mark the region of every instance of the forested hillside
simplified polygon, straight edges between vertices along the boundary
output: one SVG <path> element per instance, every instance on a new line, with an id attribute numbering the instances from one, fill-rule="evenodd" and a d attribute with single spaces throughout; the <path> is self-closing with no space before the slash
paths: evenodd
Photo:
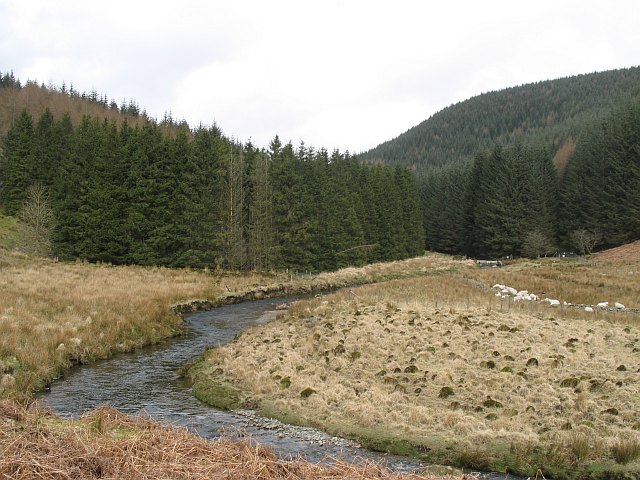
<path id="1" fill-rule="evenodd" d="M 267 150 L 229 139 L 215 126 L 190 129 L 185 123 L 159 122 L 131 112 L 118 116 L 118 108 L 105 105 L 93 115 L 85 114 L 74 122 L 70 113 L 54 115 L 45 104 L 41 113 L 35 116 L 24 108 L 11 119 L 0 159 L 0 205 L 6 214 L 20 216 L 23 225 L 32 227 L 32 250 L 70 260 L 77 259 L 125 264 L 268 269 L 330 270 L 349 265 L 414 256 L 425 249 L 418 190 L 413 175 L 404 167 L 366 166 L 347 153 L 283 145 L 276 136 Z M 51 95 L 57 105 L 78 101 L 101 103 L 34 85 L 42 95 Z M 25 88 L 5 74 L 0 98 L 23 97 Z"/>
<path id="2" fill-rule="evenodd" d="M 111 99 L 105 94 L 99 94 L 95 89 L 90 92 L 81 92 L 74 88 L 73 84 L 68 86 L 64 84 L 60 87 L 40 85 L 33 81 L 27 81 L 24 85 L 14 76 L 13 72 L 0 72 L 0 136 L 4 136 L 23 110 L 38 118 L 46 108 L 58 119 L 65 114 L 69 115 L 72 124 L 77 125 L 84 115 L 95 116 L 106 118 L 119 124 L 126 120 L 130 126 L 140 125 L 149 120 L 145 110 L 140 108 L 133 99 L 122 99 L 119 105 L 115 99 Z M 158 122 L 165 132 L 170 131 L 177 124 L 168 113 L 162 120 Z"/>
<path id="3" fill-rule="evenodd" d="M 471 162 L 457 163 L 438 169 L 429 169 L 421 180 L 424 218 L 428 246 L 434 250 L 452 253 L 463 253 L 476 257 L 499 257 L 509 255 L 539 256 L 565 249 L 587 254 L 596 248 L 614 246 L 640 239 L 640 101 L 634 100 L 619 106 L 600 119 L 586 125 L 578 137 L 574 153 L 567 164 L 564 174 L 560 175 L 554 166 L 548 149 L 518 143 L 507 148 L 497 144 L 490 150 L 480 150 Z"/>
<path id="4" fill-rule="evenodd" d="M 566 145 L 567 140 L 578 135 L 582 130 L 583 126 L 622 102 L 640 97 L 640 67 L 630 68 L 544 81 L 480 95 L 441 110 L 428 119 L 392 140 L 386 142 L 361 155 L 360 158 L 371 161 L 380 160 L 390 164 L 400 164 L 420 167 L 440 166 L 472 158 L 478 150 L 492 147 L 496 142 L 505 145 L 512 144 L 518 139 L 544 144 L 554 156 L 564 144 L 566 149 L 571 150 L 571 141 Z M 556 161 L 561 162 L 570 152 L 564 151 Z"/>
<path id="5" fill-rule="evenodd" d="M 447 253 L 462 253 L 474 257 L 537 256 L 565 250 L 588 253 L 594 249 L 617 245 L 640 238 L 640 199 L 637 193 L 640 189 L 640 120 L 638 114 L 640 99 L 640 67 L 624 69 L 540 82 L 481 95 L 444 109 L 402 135 L 359 156 L 368 161 L 412 166 L 419 180 L 428 248 Z"/>

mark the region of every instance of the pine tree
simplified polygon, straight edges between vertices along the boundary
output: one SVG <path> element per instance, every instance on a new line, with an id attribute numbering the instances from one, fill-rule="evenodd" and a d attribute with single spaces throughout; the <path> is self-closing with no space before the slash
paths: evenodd
<path id="1" fill-rule="evenodd" d="M 24 109 L 11 127 L 5 138 L 0 161 L 0 201 L 8 215 L 15 215 L 25 201 L 27 189 L 34 181 L 32 175 L 35 163 L 35 150 L 33 142 L 34 133 L 32 116 Z"/>
<path id="2" fill-rule="evenodd" d="M 226 141 L 217 127 L 205 128 L 201 126 L 195 131 L 191 148 L 192 156 L 191 167 L 185 172 L 188 189 L 185 208 L 182 214 L 186 229 L 185 248 L 180 260 L 182 264 L 199 267 L 216 266 L 221 263 L 223 212 L 222 200 L 223 188 L 223 158 L 226 154 Z"/>

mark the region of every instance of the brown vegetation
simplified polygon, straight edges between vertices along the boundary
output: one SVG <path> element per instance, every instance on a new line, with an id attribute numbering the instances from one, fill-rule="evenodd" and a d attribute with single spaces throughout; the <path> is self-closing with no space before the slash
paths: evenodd
<path id="1" fill-rule="evenodd" d="M 0 403 L 0 477 L 13 479 L 66 478 L 138 479 L 143 478 L 198 479 L 384 479 L 426 478 L 413 475 L 394 474 L 376 464 L 352 465 L 339 460 L 326 464 L 313 464 L 300 459 L 285 462 L 269 450 L 250 441 L 234 442 L 222 439 L 214 442 L 209 442 L 182 429 L 164 427 L 151 420 L 129 417 L 109 408 L 101 408 L 87 414 L 77 421 L 63 421 L 43 411 L 28 412 L 10 403 Z"/>
<path id="2" fill-rule="evenodd" d="M 555 298 L 586 302 L 605 294 L 630 303 L 639 285 L 624 289 L 624 275 L 579 262 L 557 263 L 545 261 L 521 263 L 502 270 L 461 269 L 458 274 L 441 269 L 441 274 L 387 282 L 353 289 L 318 299 L 297 303 L 287 316 L 247 332 L 231 344 L 211 350 L 194 370 L 196 384 L 208 380 L 219 385 L 232 384 L 240 401 L 261 405 L 262 411 L 290 421 L 318 426 L 331 432 L 355 437 L 369 446 L 422 456 L 431 461 L 485 469 L 505 469 L 533 476 L 538 468 L 553 475 L 567 469 L 570 476 L 602 469 L 638 471 L 640 391 L 638 355 L 640 318 L 636 315 L 596 313 L 529 303 L 513 304 L 478 286 L 497 281 L 532 291 L 542 288 Z"/>
<path id="3" fill-rule="evenodd" d="M 196 296 L 215 298 L 223 292 L 222 285 L 215 285 L 213 277 L 193 271 L 135 267 L 118 268 L 102 265 L 62 264 L 12 255 L 4 255 L 5 265 L 0 262 L 0 373 L 4 374 L 0 388 L 0 397 L 24 399 L 67 366 L 109 356 L 117 351 L 126 351 L 180 333 L 181 319 L 170 312 L 170 304 Z"/>
<path id="4" fill-rule="evenodd" d="M 65 113 L 69 114 L 73 124 L 77 126 L 83 115 L 87 115 L 114 121 L 119 124 L 126 118 L 127 122 L 133 126 L 144 123 L 144 118 L 140 116 L 122 115 L 119 110 L 107 108 L 100 104 L 80 97 L 64 94 L 52 89 L 32 83 L 28 84 L 21 88 L 0 88 L 0 136 L 5 135 L 16 118 L 24 108 L 37 120 L 47 107 L 56 118 L 61 118 Z"/>
<path id="5" fill-rule="evenodd" d="M 573 137 L 569 136 L 558 149 L 553 159 L 553 162 L 559 177 L 563 177 L 567 165 L 576 148 L 576 141 Z"/>
<path id="6" fill-rule="evenodd" d="M 265 295 L 317 290 L 408 275 L 420 275 L 435 261 L 447 266 L 453 261 L 437 256 L 343 270 L 311 277 L 298 277 L 281 274 L 251 274 L 237 275 L 221 272 L 209 272 L 161 268 L 126 267 L 86 264 L 67 264 L 35 259 L 0 249 L 0 394 L 0 398 L 28 399 L 33 391 L 42 387 L 68 366 L 110 356 L 116 352 L 129 351 L 140 346 L 156 342 L 181 332 L 182 320 L 171 312 L 171 305 L 192 302 L 208 306 L 224 303 L 228 297 L 238 298 L 247 292 L 255 291 Z"/>
<path id="7" fill-rule="evenodd" d="M 640 266 L 640 240 L 637 241 L 597 253 L 592 256 L 592 260 L 598 265 L 603 266 L 614 266 L 635 265 L 636 267 Z"/>

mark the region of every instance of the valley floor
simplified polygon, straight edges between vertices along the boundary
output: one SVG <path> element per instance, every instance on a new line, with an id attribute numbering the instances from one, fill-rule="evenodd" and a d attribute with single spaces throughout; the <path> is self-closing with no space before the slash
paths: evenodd
<path id="1" fill-rule="evenodd" d="M 0 248 L 0 430 L 0 476 L 8 478 L 274 478 L 418 478 L 410 475 L 394 474 L 377 465 L 355 466 L 339 462 L 317 465 L 300 460 L 290 462 L 278 459 L 268 449 L 247 443 L 208 442 L 184 431 L 165 428 L 146 420 L 127 417 L 109 409 L 94 410 L 77 422 L 64 421 L 44 412 L 27 411 L 19 405 L 31 402 L 33 392 L 75 364 L 88 362 L 162 340 L 182 332 L 182 320 L 175 312 L 185 312 L 253 298 L 331 289 L 343 286 L 425 274 L 431 260 L 423 258 L 351 269 L 312 276 L 296 276 L 288 274 L 236 274 L 200 271 L 84 264 L 67 264 L 32 258 Z M 441 258 L 440 263 L 443 268 L 454 261 Z"/>
<path id="2" fill-rule="evenodd" d="M 192 371 L 195 392 L 201 399 L 230 408 L 245 404 L 258 405 L 261 412 L 294 423 L 307 424 L 353 438 L 373 448 L 418 456 L 436 463 L 533 475 L 540 471 L 549 476 L 570 478 L 608 474 L 640 476 L 640 355 L 640 317 L 628 308 L 640 297 L 639 262 L 597 256 L 592 260 L 517 262 L 502 269 L 480 270 L 465 263 L 437 265 L 441 257 L 431 257 L 427 275 L 369 285 L 298 303 L 276 321 L 252 329 L 228 345 L 208 351 Z M 495 296 L 494 283 L 509 285 L 561 301 L 556 308 L 545 302 L 515 302 Z M 567 306 L 563 302 L 595 305 L 602 301 L 626 303 L 627 309 L 614 312 L 596 308 L 593 313 Z"/>

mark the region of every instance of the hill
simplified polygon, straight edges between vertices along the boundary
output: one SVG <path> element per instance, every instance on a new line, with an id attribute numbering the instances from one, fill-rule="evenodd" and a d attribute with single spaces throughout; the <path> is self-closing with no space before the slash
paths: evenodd
<path id="1" fill-rule="evenodd" d="M 598 264 L 624 265 L 626 266 L 640 264 L 640 240 L 634 242 L 622 245 L 621 246 L 605 250 L 595 253 L 591 258 Z"/>
<path id="2" fill-rule="evenodd" d="M 562 165 L 572 151 L 573 141 L 586 123 L 615 106 L 622 101 L 640 97 L 640 66 L 622 69 L 581 75 L 534 83 L 482 94 L 444 109 L 396 138 L 383 143 L 359 156 L 368 161 L 382 160 L 387 163 L 408 165 L 420 167 L 444 165 L 472 157 L 479 149 L 491 147 L 495 142 L 510 144 L 519 139 L 545 144 L 557 156 L 556 163 Z"/>
<path id="3" fill-rule="evenodd" d="M 51 85 L 47 86 L 28 80 L 24 85 L 10 72 L 0 72 L 0 137 L 5 136 L 24 109 L 35 118 L 39 118 L 47 108 L 56 119 L 68 114 L 73 125 L 78 125 L 84 116 L 97 117 L 114 122 L 119 125 L 126 121 L 131 126 L 142 126 L 146 122 L 152 120 L 137 104 L 133 99 L 127 100 L 123 99 L 120 105 L 113 99 L 109 99 L 106 94 L 100 94 L 94 90 L 90 92 L 80 92 L 74 89 L 73 85 L 68 86 L 64 84 L 58 87 Z M 176 128 L 180 122 L 175 122 L 169 114 L 158 123 L 165 133 L 170 132 L 175 133 Z"/>

